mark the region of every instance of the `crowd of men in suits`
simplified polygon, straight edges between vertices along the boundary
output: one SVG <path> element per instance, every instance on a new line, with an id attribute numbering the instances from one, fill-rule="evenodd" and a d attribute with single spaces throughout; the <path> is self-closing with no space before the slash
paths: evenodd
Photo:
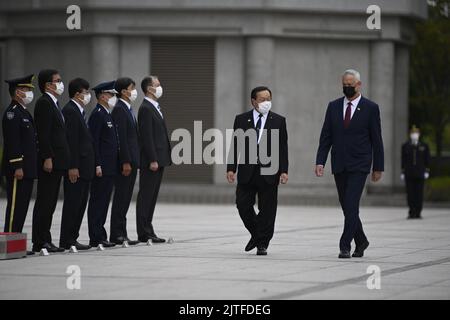
<path id="1" fill-rule="evenodd" d="M 26 108 L 34 99 L 34 75 L 8 80 L 11 102 L 5 111 L 3 121 L 4 146 L 3 150 L 2 173 L 6 178 L 7 204 L 4 231 L 9 232 L 22 232 L 32 193 L 34 182 L 37 178 L 37 190 L 32 222 L 32 249 L 28 255 L 45 249 L 49 252 L 62 252 L 74 247 L 78 250 L 87 250 L 94 246 L 112 247 L 118 244 L 134 245 L 143 242 L 163 243 L 165 239 L 157 237 L 152 224 L 153 216 L 164 169 L 171 164 L 169 137 L 163 113 L 158 102 L 163 92 L 157 76 L 146 76 L 140 84 L 145 97 L 136 116 L 130 105 L 137 99 L 136 83 L 130 78 L 123 77 L 114 81 L 104 82 L 92 88 L 86 79 L 77 78 L 70 81 L 68 87 L 70 101 L 62 108 L 59 100 L 64 91 L 64 85 L 58 70 L 47 69 L 41 71 L 38 76 L 39 91 L 43 94 L 35 101 L 34 118 Z M 130 240 L 127 231 L 127 216 L 139 168 L 140 184 L 137 205 L 137 240 Z M 51 231 L 52 220 L 58 200 L 62 179 L 64 192 L 59 246 L 53 243 Z M 87 212 L 90 243 L 85 245 L 78 242 L 80 228 L 87 207 Z M 91 99 L 91 89 L 95 94 L 97 105 L 88 118 L 85 110 Z M 110 234 L 108 239 L 105 223 L 113 191 Z"/>
<path id="2" fill-rule="evenodd" d="M 38 74 L 38 84 L 42 95 L 35 104 L 34 119 L 25 107 L 33 100 L 32 75 L 23 78 L 7 80 L 12 101 L 3 115 L 4 146 L 2 171 L 5 176 L 8 202 L 6 212 L 5 231 L 22 232 L 35 179 L 37 178 L 37 193 L 33 213 L 32 237 L 33 253 L 45 249 L 51 252 L 61 252 L 73 247 L 79 250 L 86 250 L 96 246 L 111 247 L 125 242 L 132 245 L 142 242 L 166 242 L 156 235 L 152 222 L 164 168 L 171 165 L 171 149 L 164 115 L 158 101 L 164 92 L 156 76 L 145 77 L 140 84 L 145 97 L 136 117 L 131 106 L 138 96 L 134 80 L 126 77 L 99 84 L 93 88 L 97 104 L 87 119 L 85 109 L 91 100 L 90 85 L 85 79 L 77 78 L 70 81 L 68 88 L 70 101 L 61 109 L 58 99 L 65 90 L 59 71 L 46 69 Z M 369 173 L 373 182 L 380 181 L 384 168 L 384 152 L 381 128 L 380 107 L 361 95 L 362 82 L 359 72 L 350 68 L 343 73 L 342 82 L 344 96 L 329 103 L 323 123 L 316 159 L 315 175 L 322 178 L 329 153 L 331 153 L 331 167 L 344 217 L 344 226 L 339 245 L 339 258 L 362 257 L 369 244 L 359 214 L 360 199 Z M 272 111 L 272 92 L 268 87 L 260 86 L 252 90 L 250 96 L 252 110 L 236 116 L 233 130 L 254 132 L 255 139 L 238 149 L 235 139 L 232 145 L 233 155 L 242 160 L 228 159 L 226 177 L 229 183 L 234 183 L 237 175 L 236 204 L 240 216 L 251 237 L 244 251 L 257 250 L 257 255 L 265 255 L 274 232 L 278 198 L 278 186 L 288 182 L 288 139 L 286 118 Z M 411 131 L 411 141 L 405 144 L 402 151 L 402 177 L 406 180 L 411 218 L 419 218 L 422 207 L 423 180 L 429 177 L 429 147 L 418 141 L 418 129 Z M 271 165 L 260 161 L 260 142 L 262 138 L 272 139 L 271 131 L 277 131 L 275 145 L 278 149 L 271 150 L 279 155 L 277 170 L 272 174 L 264 174 L 264 168 Z M 59 246 L 53 245 L 51 231 L 52 219 L 57 203 L 62 179 L 64 187 L 64 198 Z M 136 207 L 137 240 L 130 240 L 127 231 L 127 216 L 138 172 L 139 184 Z M 78 242 L 79 232 L 87 206 L 90 244 L 86 245 Z M 109 240 L 104 228 L 113 191 Z M 356 246 L 351 255 L 352 240 Z M 256 197 L 259 213 L 255 211 Z M 247 159 L 258 159 L 254 163 Z"/>

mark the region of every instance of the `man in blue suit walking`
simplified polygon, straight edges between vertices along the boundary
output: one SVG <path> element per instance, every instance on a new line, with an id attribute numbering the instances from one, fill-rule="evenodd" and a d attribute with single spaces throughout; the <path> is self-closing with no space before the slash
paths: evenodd
<path id="1" fill-rule="evenodd" d="M 369 244 L 359 217 L 359 203 L 367 177 L 372 167 L 372 181 L 376 182 L 380 180 L 384 169 L 384 151 L 381 130 L 380 111 L 378 105 L 362 96 L 360 92 L 361 88 L 360 73 L 351 69 L 345 71 L 342 78 L 344 97 L 329 103 L 321 133 L 319 147 L 317 152 L 315 173 L 317 177 L 322 177 L 324 173 L 324 167 L 331 148 L 331 166 L 337 188 L 339 199 L 345 218 L 344 229 L 340 241 L 340 251 L 339 258 L 350 258 L 351 243 L 354 239 L 356 247 L 352 257 L 362 257 Z"/>

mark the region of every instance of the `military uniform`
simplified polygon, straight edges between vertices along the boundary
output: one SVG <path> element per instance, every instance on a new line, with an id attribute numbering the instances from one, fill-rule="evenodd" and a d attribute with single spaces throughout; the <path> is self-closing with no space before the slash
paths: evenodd
<path id="1" fill-rule="evenodd" d="M 95 166 L 102 169 L 102 177 L 95 176 L 91 185 L 90 196 L 88 208 L 88 219 L 90 243 L 91 246 L 97 246 L 101 244 L 105 246 L 112 246 L 112 244 L 108 245 L 107 237 L 107 233 L 104 227 L 106 220 L 114 184 L 114 179 L 119 170 L 119 160 L 118 155 L 119 149 L 119 145 L 116 127 L 110 112 L 107 108 L 98 103 L 91 114 L 88 122 L 90 131 L 93 138 L 95 155 Z M 114 81 L 100 84 L 92 89 L 97 93 L 106 92 L 115 93 L 114 86 Z"/>
<path id="2" fill-rule="evenodd" d="M 18 102 L 13 99 L 5 111 L 2 119 L 4 143 L 2 162 L 2 176 L 6 177 L 7 204 L 4 231 L 7 232 L 22 232 L 28 209 L 33 187 L 34 181 L 37 177 L 37 140 L 35 128 L 32 116 L 28 110 Z M 31 82 L 33 75 L 27 77 L 6 81 L 10 86 L 21 87 L 21 86 L 33 88 Z M 16 169 L 23 169 L 23 178 L 20 180 L 14 177 Z"/>
<path id="3" fill-rule="evenodd" d="M 428 145 L 422 142 L 413 143 L 411 140 L 403 144 L 401 157 L 402 165 L 402 174 L 403 172 L 406 186 L 408 206 L 409 206 L 409 218 L 420 218 L 423 205 L 424 182 L 429 173 L 430 153 Z"/>

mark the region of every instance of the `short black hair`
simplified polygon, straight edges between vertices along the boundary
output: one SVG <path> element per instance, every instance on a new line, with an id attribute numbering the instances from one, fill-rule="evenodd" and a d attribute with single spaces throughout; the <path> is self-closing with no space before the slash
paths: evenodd
<path id="1" fill-rule="evenodd" d="M 268 87 L 264 86 L 257 86 L 259 87 L 255 87 L 251 92 L 251 99 L 256 99 L 257 95 L 257 93 L 261 92 L 262 91 L 267 91 L 265 90 L 269 91 L 271 97 L 272 97 L 272 93 L 270 89 Z"/>
<path id="2" fill-rule="evenodd" d="M 144 93 L 145 95 L 147 91 L 148 86 L 152 86 L 152 85 L 154 78 L 149 76 L 147 77 L 145 77 L 141 82 L 141 88 Z"/>
<path id="3" fill-rule="evenodd" d="M 120 98 L 122 95 L 121 91 L 124 89 L 127 89 L 131 84 L 135 85 L 135 83 L 131 78 L 127 77 L 121 77 L 123 78 L 118 78 L 115 82 L 115 84 L 114 89 L 118 92 L 117 95 Z"/>
<path id="4" fill-rule="evenodd" d="M 69 97 L 72 98 L 74 97 L 76 93 L 80 93 L 84 90 L 82 89 L 89 90 L 90 85 L 89 85 L 88 81 L 82 78 L 75 78 L 69 82 L 68 90 L 69 92 Z"/>
<path id="5" fill-rule="evenodd" d="M 58 74 L 60 73 L 57 70 L 53 69 L 43 69 L 45 70 L 41 70 L 38 75 L 38 82 L 39 88 L 42 93 L 45 93 L 45 87 L 46 83 L 51 82 L 52 82 L 53 78 L 53 75 Z"/>

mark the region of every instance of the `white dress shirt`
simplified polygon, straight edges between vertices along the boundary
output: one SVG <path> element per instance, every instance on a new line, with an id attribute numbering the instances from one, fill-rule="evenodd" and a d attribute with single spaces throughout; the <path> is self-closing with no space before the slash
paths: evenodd
<path id="1" fill-rule="evenodd" d="M 149 97 L 146 96 L 145 99 L 151 103 L 161 116 L 163 119 L 163 115 L 160 109 L 159 103 L 158 102 L 154 100 Z"/>
<path id="2" fill-rule="evenodd" d="M 360 101 L 362 97 L 362 96 L 360 93 L 359 96 L 355 99 L 353 101 L 349 101 L 346 96 L 344 99 L 343 112 L 343 118 L 345 121 L 345 115 L 347 107 L 349 102 L 351 103 L 351 116 L 350 120 L 352 118 Z"/>
<path id="3" fill-rule="evenodd" d="M 263 115 L 261 118 L 261 128 L 259 132 L 258 143 L 259 143 L 262 136 L 263 130 L 265 126 L 266 121 L 268 113 L 264 114 L 261 115 Z M 254 126 L 256 129 L 257 121 L 258 123 L 260 113 L 254 109 L 253 110 Z"/>
<path id="4" fill-rule="evenodd" d="M 83 108 L 76 100 L 72 99 L 70 100 L 73 101 L 75 103 L 79 110 L 82 115 L 83 115 L 84 110 Z"/>
<path id="5" fill-rule="evenodd" d="M 50 97 L 54 103 L 55 106 L 58 107 L 58 101 L 56 97 L 52 94 L 48 92 L 45 93 L 49 96 L 50 96 Z"/>

